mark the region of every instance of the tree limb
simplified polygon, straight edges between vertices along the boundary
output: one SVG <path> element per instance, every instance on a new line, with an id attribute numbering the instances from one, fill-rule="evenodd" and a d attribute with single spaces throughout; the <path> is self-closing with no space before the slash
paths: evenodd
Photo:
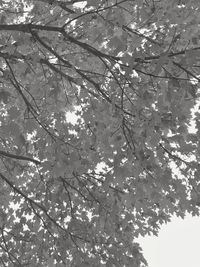
<path id="1" fill-rule="evenodd" d="M 19 160 L 28 161 L 32 162 L 37 165 L 41 164 L 41 162 L 35 159 L 24 156 L 17 155 L 13 154 L 0 150 L 0 156 L 6 157 Z"/>

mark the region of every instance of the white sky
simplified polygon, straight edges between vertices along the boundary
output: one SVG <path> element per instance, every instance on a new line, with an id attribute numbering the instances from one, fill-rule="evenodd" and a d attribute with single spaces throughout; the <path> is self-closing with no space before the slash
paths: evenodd
<path id="1" fill-rule="evenodd" d="M 169 223 L 162 226 L 158 237 L 154 236 L 139 238 L 138 241 L 143 249 L 144 256 L 149 263 L 149 267 L 196 267 L 200 266 L 200 245 L 200 217 L 192 217 L 189 215 L 187 215 L 184 220 L 180 218 L 175 218 Z"/>

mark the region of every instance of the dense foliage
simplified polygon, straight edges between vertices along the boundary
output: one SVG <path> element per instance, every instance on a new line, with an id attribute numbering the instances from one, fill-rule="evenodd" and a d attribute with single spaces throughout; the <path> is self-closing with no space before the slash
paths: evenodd
<path id="1" fill-rule="evenodd" d="M 0 183 L 0 266 L 13 266 L 104 267 L 143 267 L 147 265 L 139 246 L 135 241 L 139 235 L 157 234 L 160 224 L 170 221 L 170 217 L 175 214 L 182 217 L 187 212 L 199 216 L 200 193 L 199 166 L 200 151 L 199 147 L 200 131 L 198 104 L 199 92 L 198 92 L 200 60 L 200 0 L 89 0 L 85 1 L 73 0 L 1 0 L 0 6 Z M 73 113 L 74 120 L 69 120 Z"/>

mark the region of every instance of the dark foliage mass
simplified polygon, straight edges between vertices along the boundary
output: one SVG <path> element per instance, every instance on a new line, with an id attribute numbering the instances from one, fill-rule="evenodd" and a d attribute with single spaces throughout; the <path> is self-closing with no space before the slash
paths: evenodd
<path id="1" fill-rule="evenodd" d="M 199 113 L 200 23 L 200 0 L 89 0 L 85 1 L 73 0 L 17 0 L 9 1 L 1 0 L 0 5 L 0 266 L 56 267 L 143 267 L 147 266 L 140 247 L 136 240 L 139 235 L 157 234 L 161 224 L 169 222 L 172 215 L 184 217 L 186 212 L 199 216 L 200 193 L 199 166 L 200 151 L 199 146 L 200 132 Z"/>

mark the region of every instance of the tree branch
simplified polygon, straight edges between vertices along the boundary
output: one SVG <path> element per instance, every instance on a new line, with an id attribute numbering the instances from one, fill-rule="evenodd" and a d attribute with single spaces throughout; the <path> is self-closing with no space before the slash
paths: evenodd
<path id="1" fill-rule="evenodd" d="M 190 163 L 173 154 L 166 148 L 161 144 L 159 144 L 162 149 L 170 156 L 168 157 L 175 159 L 173 160 L 178 160 L 187 165 L 187 166 L 191 164 Z"/>
<path id="2" fill-rule="evenodd" d="M 6 157 L 19 160 L 28 161 L 32 162 L 37 165 L 41 164 L 41 162 L 37 160 L 24 156 L 17 155 L 13 154 L 0 150 L 0 156 Z"/>
<path id="3" fill-rule="evenodd" d="M 48 212 L 45 208 L 45 207 L 41 205 L 27 196 L 22 190 L 15 186 L 13 182 L 12 182 L 1 173 L 0 172 L 0 176 L 3 181 L 10 186 L 13 191 L 23 197 L 31 206 L 33 205 L 40 209 L 46 216 L 49 220 L 53 222 L 56 226 L 65 232 L 68 233 L 67 229 L 64 228 L 50 216 Z"/>

